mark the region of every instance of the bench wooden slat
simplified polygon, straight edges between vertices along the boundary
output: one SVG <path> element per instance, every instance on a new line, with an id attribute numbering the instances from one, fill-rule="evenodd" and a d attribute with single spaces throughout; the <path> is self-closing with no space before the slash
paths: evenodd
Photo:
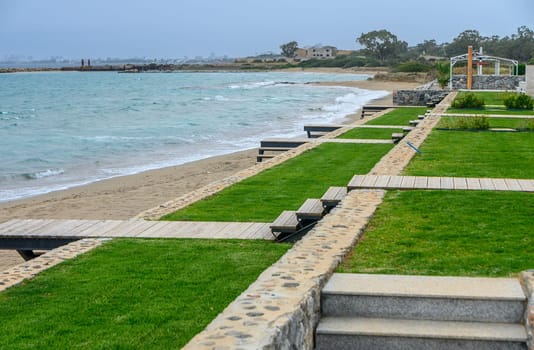
<path id="1" fill-rule="evenodd" d="M 287 233 L 292 233 L 296 231 L 298 227 L 299 223 L 295 211 L 283 211 L 274 222 L 270 225 L 270 229 L 274 232 Z"/>
<path id="2" fill-rule="evenodd" d="M 317 220 L 321 219 L 324 213 L 324 209 L 320 200 L 321 199 L 307 199 L 296 212 L 297 217 L 299 221 L 308 220 Z"/>
<path id="3" fill-rule="evenodd" d="M 347 188 L 345 187 L 330 187 L 320 199 L 324 208 L 331 208 L 337 206 L 342 199 L 346 196 L 347 192 Z"/>

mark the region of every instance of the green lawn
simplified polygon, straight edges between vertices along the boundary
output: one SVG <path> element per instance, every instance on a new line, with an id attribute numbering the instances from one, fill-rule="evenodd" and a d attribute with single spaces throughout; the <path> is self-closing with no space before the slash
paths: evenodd
<path id="1" fill-rule="evenodd" d="M 308 198 L 320 198 L 325 191 L 331 186 L 346 186 L 354 174 L 365 174 L 374 166 L 377 161 L 391 149 L 393 145 L 383 144 L 337 144 L 331 143 L 321 145 L 299 156 L 234 185 L 213 196 L 174 213 L 164 216 L 162 220 L 219 221 L 237 221 L 272 222 L 284 210 L 296 210 Z"/>
<path id="2" fill-rule="evenodd" d="M 460 98 L 466 94 L 469 93 L 473 93 L 478 96 L 482 97 L 484 100 L 485 105 L 504 105 L 504 98 L 506 94 L 506 92 L 487 91 L 477 91 L 473 92 L 461 91 L 457 94 L 456 98 Z"/>
<path id="3" fill-rule="evenodd" d="M 490 128 L 511 128 L 521 130 L 534 130 L 534 119 L 498 118 L 487 118 L 488 123 Z M 438 128 L 446 127 L 449 122 L 455 118 L 459 117 L 442 117 L 439 124 L 438 123 Z"/>
<path id="4" fill-rule="evenodd" d="M 508 115 L 534 115 L 534 110 L 508 110 L 504 106 L 500 108 L 496 107 L 477 109 L 467 109 L 449 108 L 446 113 L 465 114 L 485 114 Z"/>
<path id="5" fill-rule="evenodd" d="M 534 178 L 534 133 L 527 132 L 502 133 L 485 131 L 477 132 L 434 130 L 420 148 L 424 155 L 417 155 L 403 172 L 407 175 L 432 176 L 492 177 L 497 178 Z"/>
<path id="6" fill-rule="evenodd" d="M 184 345 L 256 279 L 258 275 L 286 252 L 290 245 L 262 241 L 212 240 L 114 240 L 81 257 L 66 262 L 42 273 L 33 280 L 0 293 L 0 348 L 5 349 L 178 349 Z"/>
<path id="7" fill-rule="evenodd" d="M 425 107 L 408 107 L 404 108 L 400 107 L 382 116 L 369 121 L 365 124 L 372 125 L 390 125 L 409 126 L 409 121 L 417 119 L 418 115 L 423 115 L 429 109 Z"/>
<path id="8" fill-rule="evenodd" d="M 355 128 L 339 136 L 338 138 L 349 139 L 391 139 L 393 133 L 401 133 L 403 132 L 402 128 L 394 128 L 396 129 L 390 128 L 385 129 L 365 128 Z"/>
<path id="9" fill-rule="evenodd" d="M 532 234 L 534 206 L 534 195 L 527 193 L 505 192 L 469 191 L 390 191 L 372 219 L 361 241 L 352 253 L 338 269 L 338 272 L 431 275 L 484 276 L 511 276 L 523 270 L 534 268 L 534 238 Z"/>

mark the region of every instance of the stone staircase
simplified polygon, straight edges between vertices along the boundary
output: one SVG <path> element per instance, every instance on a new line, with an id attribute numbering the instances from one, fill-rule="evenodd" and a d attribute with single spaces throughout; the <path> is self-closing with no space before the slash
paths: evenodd
<path id="1" fill-rule="evenodd" d="M 516 349 L 526 350 L 527 333 L 523 324 L 526 302 L 526 297 L 517 279 L 494 278 L 438 277 L 349 274 L 334 274 L 323 290 L 321 296 L 321 308 L 322 316 L 316 331 L 316 349 L 379 349 L 383 350 L 426 349 L 483 349 L 487 350 L 500 349 Z"/>

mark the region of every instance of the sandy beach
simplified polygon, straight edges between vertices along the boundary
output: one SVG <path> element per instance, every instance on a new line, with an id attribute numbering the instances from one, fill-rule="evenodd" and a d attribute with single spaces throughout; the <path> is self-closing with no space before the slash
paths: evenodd
<path id="1" fill-rule="evenodd" d="M 255 165 L 257 149 L 244 151 L 197 161 L 178 166 L 149 171 L 134 175 L 118 177 L 66 190 L 54 192 L 30 198 L 0 204 L 0 222 L 18 218 L 39 219 L 128 219 L 147 209 L 157 206 L 179 196 L 199 188 L 216 180 L 227 177 L 241 170 Z M 367 80 L 325 84 L 357 87 L 365 89 L 393 91 L 403 89 L 412 89 L 421 84 L 412 82 L 390 82 Z M 0 250 L 0 272 L 23 261 L 17 252 Z M 376 104 L 392 104 L 391 94 L 384 98 L 372 102 Z M 352 118 L 360 117 L 357 113 L 347 118 L 347 123 Z"/>

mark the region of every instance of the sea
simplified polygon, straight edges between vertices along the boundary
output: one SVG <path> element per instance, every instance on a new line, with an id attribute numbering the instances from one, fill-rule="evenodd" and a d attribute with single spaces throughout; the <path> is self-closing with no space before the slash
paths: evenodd
<path id="1" fill-rule="evenodd" d="M 293 137 L 304 136 L 303 128 L 305 124 L 343 122 L 346 116 L 372 100 L 387 95 L 386 91 L 373 91 L 356 88 L 314 85 L 315 82 L 331 82 L 369 79 L 368 75 L 295 72 L 273 72 L 155 73 L 121 74 L 114 72 L 30 72 L 22 73 L 0 74 L 0 202 L 10 201 L 86 184 L 113 177 L 138 173 L 148 170 L 178 165 L 205 158 L 257 147 L 262 139 L 272 137 Z"/>

